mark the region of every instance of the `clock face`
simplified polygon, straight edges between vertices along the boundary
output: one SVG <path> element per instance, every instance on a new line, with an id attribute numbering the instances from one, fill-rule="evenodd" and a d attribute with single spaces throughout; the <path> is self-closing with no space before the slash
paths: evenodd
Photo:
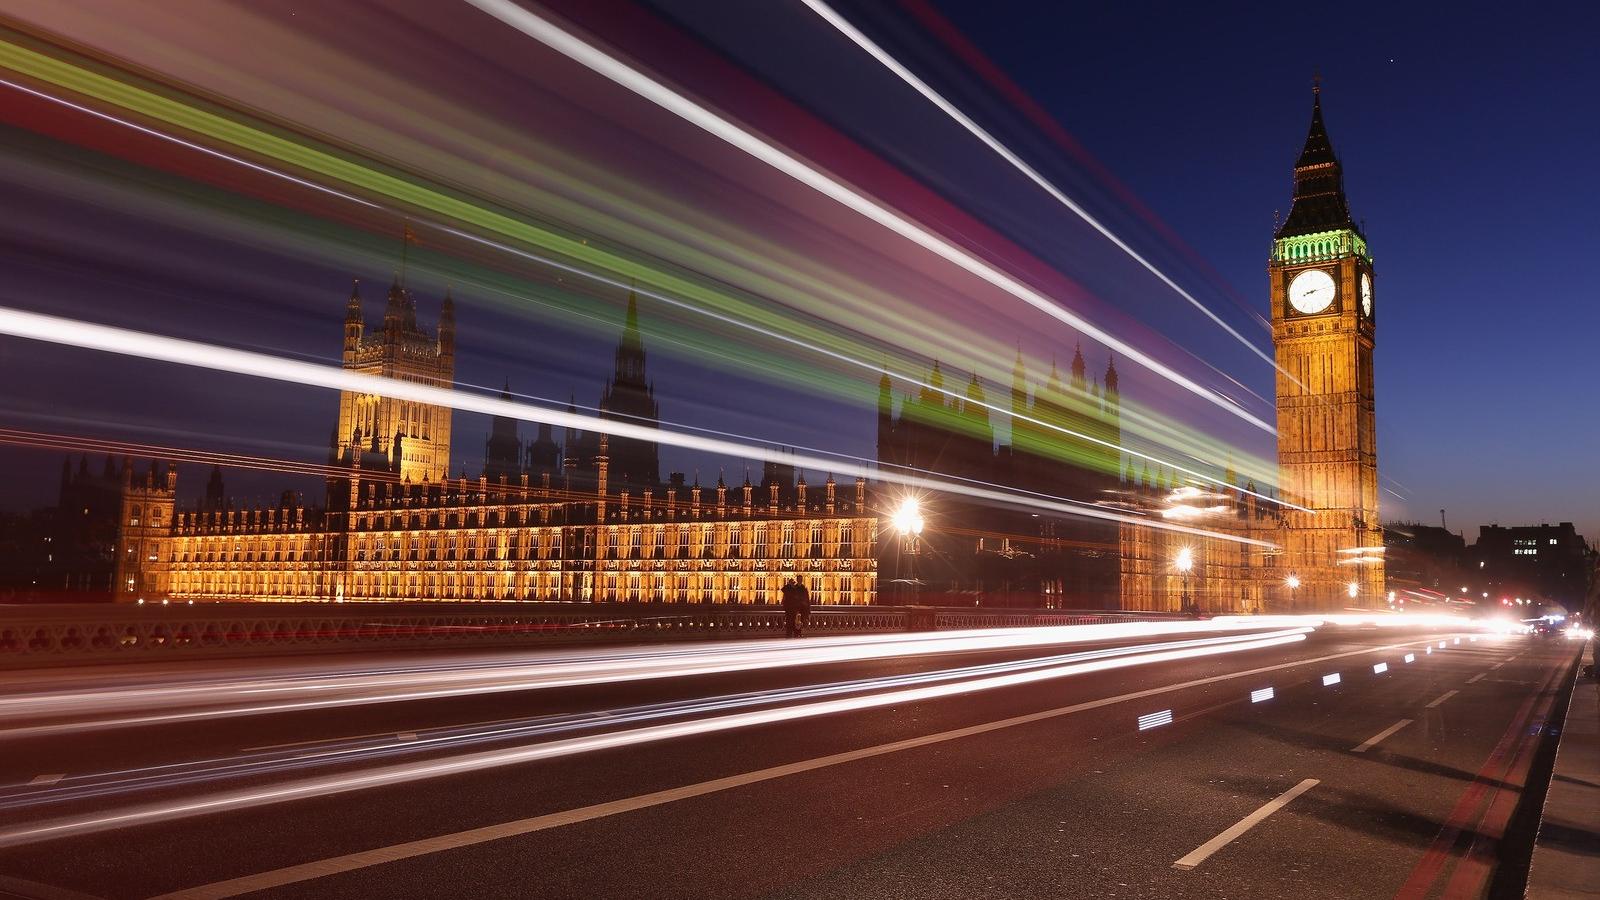
<path id="1" fill-rule="evenodd" d="M 1360 283 L 1360 297 L 1361 309 L 1364 316 L 1370 318 L 1373 311 L 1373 293 L 1371 275 L 1363 272 Z"/>
<path id="2" fill-rule="evenodd" d="M 1290 283 L 1288 290 L 1288 299 L 1293 308 L 1301 314 L 1314 314 L 1322 312 L 1329 308 L 1335 297 L 1335 282 L 1327 271 L 1319 269 L 1308 269 L 1297 274 Z"/>

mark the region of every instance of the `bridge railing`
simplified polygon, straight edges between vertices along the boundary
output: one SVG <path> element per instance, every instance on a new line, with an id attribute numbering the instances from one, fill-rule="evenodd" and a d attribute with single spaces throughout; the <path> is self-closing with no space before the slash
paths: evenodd
<path id="1" fill-rule="evenodd" d="M 526 646 L 587 642 L 774 637 L 784 632 L 784 612 L 776 606 L 457 603 L 352 604 L 218 604 L 188 606 L 89 604 L 0 607 L 0 668 L 143 659 L 168 659 L 313 652 L 363 648 L 415 649 L 436 646 Z M 931 607 L 814 607 L 807 629 L 812 635 L 1091 624 L 1167 618 L 1164 614 L 1093 611 L 958 609 Z"/>

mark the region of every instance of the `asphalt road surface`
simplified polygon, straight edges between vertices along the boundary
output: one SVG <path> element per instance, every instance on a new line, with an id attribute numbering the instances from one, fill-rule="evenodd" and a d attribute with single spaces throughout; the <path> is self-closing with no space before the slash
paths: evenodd
<path id="1" fill-rule="evenodd" d="M 1146 635 L 1073 631 L 839 638 L 550 652 L 330 657 L 11 673 L 0 690 L 0 896 L 42 897 L 639 898 L 1476 897 L 1514 880 L 1514 814 L 1577 646 L 1560 639 L 1445 631 L 1279 626 Z"/>

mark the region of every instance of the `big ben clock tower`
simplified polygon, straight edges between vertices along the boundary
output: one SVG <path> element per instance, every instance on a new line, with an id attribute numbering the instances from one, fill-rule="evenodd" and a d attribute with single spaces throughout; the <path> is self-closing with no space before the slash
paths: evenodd
<path id="1" fill-rule="evenodd" d="M 1281 498 L 1288 503 L 1283 515 L 1284 575 L 1297 577 L 1301 586 L 1292 594 L 1302 608 L 1326 610 L 1348 606 L 1371 607 L 1384 605 L 1383 543 L 1378 504 L 1373 364 L 1375 332 L 1375 271 L 1366 239 L 1351 217 L 1343 187 L 1341 168 L 1325 129 L 1318 90 L 1307 139 L 1294 168 L 1294 198 L 1288 215 L 1276 232 L 1269 268 L 1273 331 L 1277 362 L 1276 393 Z"/>

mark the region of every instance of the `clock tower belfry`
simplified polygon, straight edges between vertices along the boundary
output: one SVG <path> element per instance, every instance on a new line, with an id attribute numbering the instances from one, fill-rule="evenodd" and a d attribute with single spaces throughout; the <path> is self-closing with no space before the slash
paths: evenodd
<path id="1" fill-rule="evenodd" d="M 1342 171 L 1325 128 L 1317 89 L 1306 143 L 1294 167 L 1294 195 L 1289 214 L 1276 231 L 1269 268 L 1273 332 L 1278 370 L 1276 384 L 1280 496 L 1288 505 L 1283 510 L 1284 575 L 1298 577 L 1300 586 L 1292 595 L 1299 608 L 1329 610 L 1349 606 L 1384 606 L 1383 540 L 1378 505 L 1373 360 L 1375 333 L 1375 271 L 1366 238 L 1351 217 L 1342 182 Z"/>

